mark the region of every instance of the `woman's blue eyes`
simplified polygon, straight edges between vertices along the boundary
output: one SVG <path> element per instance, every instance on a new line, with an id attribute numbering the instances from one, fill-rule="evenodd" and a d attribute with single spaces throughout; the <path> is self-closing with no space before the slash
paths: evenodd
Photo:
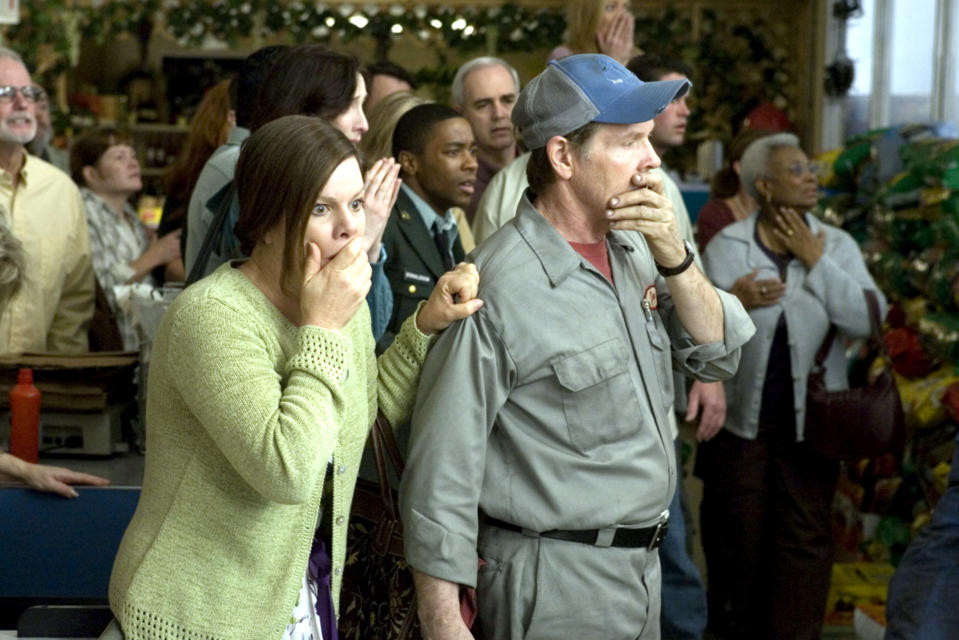
<path id="1" fill-rule="evenodd" d="M 312 210 L 312 215 L 320 216 L 329 214 L 331 210 L 329 206 L 321 203 L 316 203 Z M 363 210 L 364 202 L 362 199 L 357 199 L 350 202 L 348 206 L 351 212 L 358 212 Z"/>

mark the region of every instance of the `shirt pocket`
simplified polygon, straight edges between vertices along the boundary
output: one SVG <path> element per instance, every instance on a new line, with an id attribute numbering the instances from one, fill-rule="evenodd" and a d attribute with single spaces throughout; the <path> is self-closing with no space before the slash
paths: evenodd
<path id="1" fill-rule="evenodd" d="M 628 368 L 628 352 L 620 339 L 612 339 L 551 363 L 561 390 L 562 401 L 570 439 L 573 446 L 582 451 L 588 451 L 598 446 L 620 441 L 635 432 L 639 424 L 638 408 Z"/>

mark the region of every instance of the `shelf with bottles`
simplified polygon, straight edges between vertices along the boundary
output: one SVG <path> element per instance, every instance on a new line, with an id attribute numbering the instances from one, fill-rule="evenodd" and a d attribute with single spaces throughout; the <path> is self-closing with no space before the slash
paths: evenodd
<path id="1" fill-rule="evenodd" d="M 127 127 L 133 138 L 134 144 L 141 167 L 145 191 L 150 186 L 158 186 L 160 181 L 167 170 L 175 161 L 182 149 L 189 132 L 188 128 L 175 125 L 149 123 L 151 124 L 135 124 Z"/>

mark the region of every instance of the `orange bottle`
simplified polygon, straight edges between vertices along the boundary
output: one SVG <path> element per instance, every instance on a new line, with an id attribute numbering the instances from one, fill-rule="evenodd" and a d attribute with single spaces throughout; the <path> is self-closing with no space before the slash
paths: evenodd
<path id="1" fill-rule="evenodd" d="M 10 454 L 29 462 L 38 463 L 39 421 L 41 398 L 41 392 L 33 385 L 33 371 L 28 368 L 21 368 L 19 372 L 17 385 L 12 388 L 9 394 L 11 423 L 10 436 Z"/>

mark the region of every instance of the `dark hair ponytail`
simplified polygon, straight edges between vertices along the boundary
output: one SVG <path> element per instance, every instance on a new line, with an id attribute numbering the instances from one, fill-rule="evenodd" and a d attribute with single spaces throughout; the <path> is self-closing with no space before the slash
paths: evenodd
<path id="1" fill-rule="evenodd" d="M 741 186 L 737 172 L 733 169 L 733 165 L 741 159 L 746 149 L 754 142 L 776 132 L 760 129 L 744 129 L 738 133 L 729 145 L 729 151 L 725 167 L 715 174 L 711 182 L 710 198 L 732 198 L 737 194 Z"/>

